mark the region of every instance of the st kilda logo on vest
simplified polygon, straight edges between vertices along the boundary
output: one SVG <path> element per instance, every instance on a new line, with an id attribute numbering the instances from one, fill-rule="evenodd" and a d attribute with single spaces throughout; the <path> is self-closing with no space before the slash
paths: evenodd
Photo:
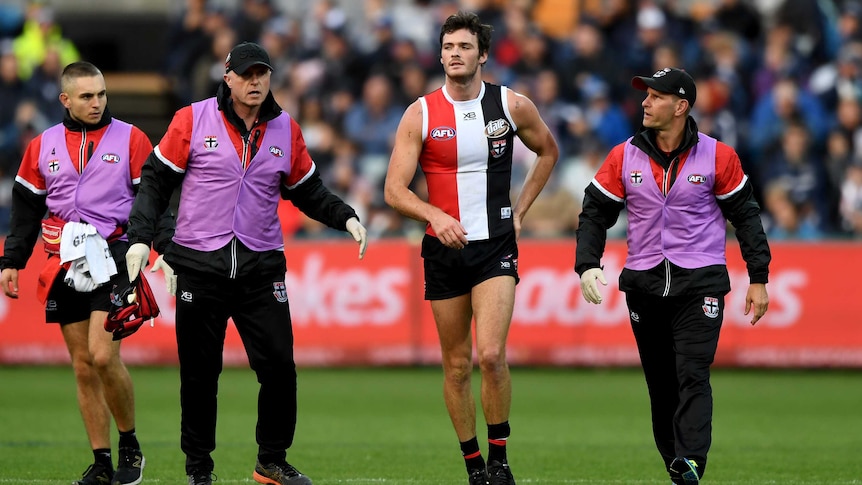
<path id="1" fill-rule="evenodd" d="M 507 119 L 502 119 L 491 120 L 486 126 L 484 131 L 486 136 L 490 142 L 490 152 L 493 158 L 498 158 L 504 155 L 506 151 L 508 142 L 505 136 L 510 132 L 510 125 Z"/>
<path id="2" fill-rule="evenodd" d="M 206 151 L 213 151 L 218 147 L 218 143 L 217 136 L 213 135 L 204 136 L 204 146 Z"/>

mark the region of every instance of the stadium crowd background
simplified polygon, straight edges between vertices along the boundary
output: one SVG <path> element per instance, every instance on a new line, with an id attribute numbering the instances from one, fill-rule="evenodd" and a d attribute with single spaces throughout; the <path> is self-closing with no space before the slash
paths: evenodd
<path id="1" fill-rule="evenodd" d="M 735 147 L 758 193 L 770 240 L 862 239 L 862 4 L 855 0 L 417 0 L 190 0 L 166 3 L 157 75 L 166 81 L 173 109 L 213 95 L 223 75 L 225 54 L 240 40 L 257 41 L 269 51 L 275 68 L 271 88 L 279 104 L 301 123 L 307 144 L 328 186 L 356 208 L 372 237 L 415 236 L 425 228 L 396 214 L 383 203 L 382 185 L 396 127 L 406 105 L 442 84 L 438 36 L 440 23 L 458 8 L 473 10 L 494 27 L 491 56 L 484 70 L 487 80 L 505 84 L 531 98 L 557 138 L 562 153 L 554 177 L 524 221 L 525 237 L 573 237 L 583 192 L 610 147 L 627 139 L 640 124 L 642 93 L 629 87 L 632 75 L 647 75 L 664 66 L 681 66 L 692 73 L 699 86 L 693 114 L 701 130 Z M 76 38 L 61 29 L 62 2 L 14 0 L 0 5 L 0 236 L 8 230 L 11 189 L 24 148 L 32 137 L 62 119 L 63 111 L 57 99 L 59 73 L 64 65 L 81 58 Z M 331 231 L 312 221 L 300 220 L 289 230 L 297 237 L 331 237 Z M 513 189 L 518 189 L 533 155 L 522 144 L 516 147 Z M 612 231 L 611 237 L 623 237 L 622 221 Z M 147 132 L 155 144 L 163 133 Z M 108 80 L 109 109 L 112 85 Z"/>

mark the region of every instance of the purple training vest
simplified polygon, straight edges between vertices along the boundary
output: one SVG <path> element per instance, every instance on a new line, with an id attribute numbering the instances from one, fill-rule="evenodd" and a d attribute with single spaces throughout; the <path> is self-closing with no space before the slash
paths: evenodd
<path id="1" fill-rule="evenodd" d="M 183 182 L 174 242 L 192 249 L 208 252 L 222 248 L 236 236 L 245 246 L 254 251 L 281 250 L 284 246 L 283 234 L 277 211 L 280 198 L 280 185 L 291 169 L 292 134 L 289 114 L 284 112 L 268 123 L 258 151 L 244 170 L 214 97 L 192 104 L 193 121 L 188 162 Z"/>
<path id="2" fill-rule="evenodd" d="M 43 132 L 39 157 L 39 170 L 45 179 L 47 196 L 46 202 L 49 212 L 68 222 L 85 222 L 94 226 L 102 237 L 106 238 L 115 231 L 117 227 L 126 225 L 134 198 L 132 187 L 129 148 L 132 125 L 113 118 L 81 174 L 77 172 L 76 166 L 67 149 L 64 126 L 60 124 L 51 127 Z"/>
<path id="3" fill-rule="evenodd" d="M 716 140 L 699 132 L 699 141 L 692 149 L 675 182 L 665 197 L 652 174 L 651 162 L 647 154 L 629 143 L 625 145 L 622 170 L 628 217 L 628 253 L 625 267 L 632 270 L 647 270 L 659 264 L 666 258 L 674 264 L 683 268 L 690 269 L 726 263 L 725 256 L 726 223 L 714 195 Z"/>

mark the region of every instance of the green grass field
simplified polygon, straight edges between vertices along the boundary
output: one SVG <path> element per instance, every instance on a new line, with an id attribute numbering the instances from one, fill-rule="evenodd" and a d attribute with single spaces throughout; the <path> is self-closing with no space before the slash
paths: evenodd
<path id="1" fill-rule="evenodd" d="M 295 442 L 287 458 L 318 484 L 466 484 L 466 476 L 456 439 L 441 399 L 441 371 L 436 368 L 401 369 L 299 369 L 299 423 Z M 748 371 L 717 369 L 713 376 L 715 407 L 713 444 L 706 484 L 862 484 L 862 371 Z M 517 369 L 513 369 L 514 398 L 509 456 L 518 484 L 669 484 L 652 441 L 645 384 L 638 369 Z M 76 406 L 72 369 L 64 367 L 0 367 L 0 484 L 68 484 L 82 472 L 92 458 Z M 174 368 L 131 368 L 137 392 L 138 432 L 147 461 L 144 483 L 186 484 L 179 440 L 178 371 Z M 218 484 L 252 483 L 251 474 L 255 459 L 256 381 L 249 369 L 226 369 L 221 379 L 219 408 L 218 447 L 214 454 Z M 480 443 L 484 437 L 484 422 L 479 422 Z"/>

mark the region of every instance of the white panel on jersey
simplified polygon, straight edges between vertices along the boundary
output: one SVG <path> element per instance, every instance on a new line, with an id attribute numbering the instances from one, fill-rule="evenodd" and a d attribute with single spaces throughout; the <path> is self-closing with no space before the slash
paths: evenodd
<path id="1" fill-rule="evenodd" d="M 489 151 L 484 131 L 485 123 L 480 100 L 482 96 L 481 93 L 478 99 L 460 102 L 453 101 L 456 126 L 458 162 L 457 178 L 459 203 L 460 221 L 466 230 L 468 240 L 483 240 L 489 237 L 487 177 Z"/>

